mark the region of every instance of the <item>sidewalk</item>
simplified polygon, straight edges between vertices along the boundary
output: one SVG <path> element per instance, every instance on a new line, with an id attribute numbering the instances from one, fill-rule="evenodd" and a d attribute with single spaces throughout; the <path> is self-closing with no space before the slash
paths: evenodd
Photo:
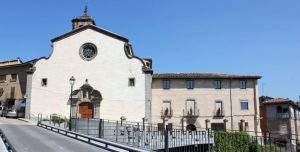
<path id="1" fill-rule="evenodd" d="M 4 143 L 0 137 L 0 151 L 3 152 L 8 152 Z"/>

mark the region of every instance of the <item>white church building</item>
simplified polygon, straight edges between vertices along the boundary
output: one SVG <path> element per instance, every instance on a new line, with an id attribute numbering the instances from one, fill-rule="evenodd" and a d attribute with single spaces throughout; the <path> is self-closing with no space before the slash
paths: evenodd
<path id="1" fill-rule="evenodd" d="M 141 118 L 150 118 L 150 107 L 152 72 L 152 59 L 143 59 L 135 56 L 132 47 L 127 38 L 96 26 L 95 21 L 87 14 L 87 8 L 81 16 L 72 20 L 72 30 L 51 40 L 52 44 L 52 51 L 49 56 L 35 60 L 33 66 L 28 72 L 26 94 L 26 117 L 35 116 L 39 114 L 48 115 L 55 113 L 64 116 L 68 116 L 80 118 L 101 118 L 114 120 L 118 120 L 123 117 L 130 121 L 141 121 Z"/>

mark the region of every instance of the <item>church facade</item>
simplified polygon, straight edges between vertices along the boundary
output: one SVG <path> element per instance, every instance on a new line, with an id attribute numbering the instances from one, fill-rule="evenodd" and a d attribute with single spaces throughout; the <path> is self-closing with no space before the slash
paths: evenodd
<path id="1" fill-rule="evenodd" d="M 72 31 L 52 39 L 52 52 L 50 56 L 46 58 L 41 58 L 35 61 L 27 76 L 26 103 L 26 117 L 38 116 L 38 114 L 49 115 L 54 113 L 64 116 L 68 116 L 80 118 L 103 118 L 107 119 L 118 120 L 122 117 L 132 121 L 141 121 L 141 119 L 150 117 L 149 107 L 148 107 L 151 95 L 152 66 L 151 59 L 143 59 L 135 56 L 132 47 L 127 38 L 121 36 L 96 26 L 94 21 L 87 13 L 86 9 L 81 16 L 72 20 Z"/>

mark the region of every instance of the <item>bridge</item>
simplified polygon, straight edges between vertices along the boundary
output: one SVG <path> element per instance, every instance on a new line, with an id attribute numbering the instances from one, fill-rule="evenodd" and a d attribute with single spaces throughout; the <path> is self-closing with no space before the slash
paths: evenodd
<path id="1" fill-rule="evenodd" d="M 109 145 L 111 147 L 118 146 L 117 144 L 101 141 L 104 148 L 101 148 L 101 146 L 95 146 L 95 144 L 80 141 L 75 138 L 71 138 L 67 136 L 67 131 L 65 133 L 66 135 L 56 133 L 30 123 L 22 121 L 16 119 L 12 119 L 0 118 L 0 128 L 3 132 L 11 145 L 15 151 L 20 152 L 63 152 L 99 152 L 116 151 L 120 150 L 113 150 L 113 148 L 108 148 Z M 123 151 L 140 151 L 136 149 L 129 150 Z M 121 147 L 125 149 L 130 147 Z M 75 136 L 78 137 L 75 133 Z M 90 139 L 87 140 L 90 141 Z"/>

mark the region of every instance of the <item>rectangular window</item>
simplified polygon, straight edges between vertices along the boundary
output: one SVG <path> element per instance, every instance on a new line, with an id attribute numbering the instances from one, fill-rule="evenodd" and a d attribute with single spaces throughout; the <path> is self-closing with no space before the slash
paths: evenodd
<path id="1" fill-rule="evenodd" d="M 170 80 L 163 80 L 162 83 L 163 83 L 162 86 L 163 84 L 163 89 L 170 89 Z"/>
<path id="2" fill-rule="evenodd" d="M 248 110 L 249 109 L 248 104 L 248 100 L 243 100 L 240 102 L 241 110 Z"/>
<path id="3" fill-rule="evenodd" d="M 172 101 L 163 101 L 163 108 L 162 115 L 165 116 L 171 116 L 172 115 L 171 102 Z"/>
<path id="4" fill-rule="evenodd" d="M 222 87 L 222 81 L 220 80 L 216 80 L 215 79 L 214 84 L 215 89 L 221 89 Z"/>
<path id="5" fill-rule="evenodd" d="M 186 109 L 187 113 L 185 114 L 190 115 L 196 115 L 195 111 L 196 107 L 195 109 L 196 105 L 196 104 L 195 100 L 191 99 L 188 99 L 186 102 Z"/>
<path id="6" fill-rule="evenodd" d="M 48 81 L 47 83 L 47 78 L 43 78 L 41 82 L 41 86 L 43 87 L 47 87 Z"/>
<path id="7" fill-rule="evenodd" d="M 2 83 L 6 82 L 6 75 L 0 75 L 0 83 Z"/>
<path id="8" fill-rule="evenodd" d="M 186 80 L 186 88 L 189 89 L 194 89 L 194 80 Z"/>
<path id="9" fill-rule="evenodd" d="M 223 102 L 221 101 L 215 101 L 215 116 L 221 117 L 219 116 L 224 116 L 223 107 Z"/>
<path id="10" fill-rule="evenodd" d="M 247 87 L 247 80 L 240 80 L 240 89 L 246 89 Z"/>
<path id="11" fill-rule="evenodd" d="M 9 81 L 13 82 L 16 82 L 17 80 L 17 74 L 11 74 L 11 80 Z"/>
<path id="12" fill-rule="evenodd" d="M 129 78 L 128 85 L 131 87 L 135 86 L 135 78 Z"/>

